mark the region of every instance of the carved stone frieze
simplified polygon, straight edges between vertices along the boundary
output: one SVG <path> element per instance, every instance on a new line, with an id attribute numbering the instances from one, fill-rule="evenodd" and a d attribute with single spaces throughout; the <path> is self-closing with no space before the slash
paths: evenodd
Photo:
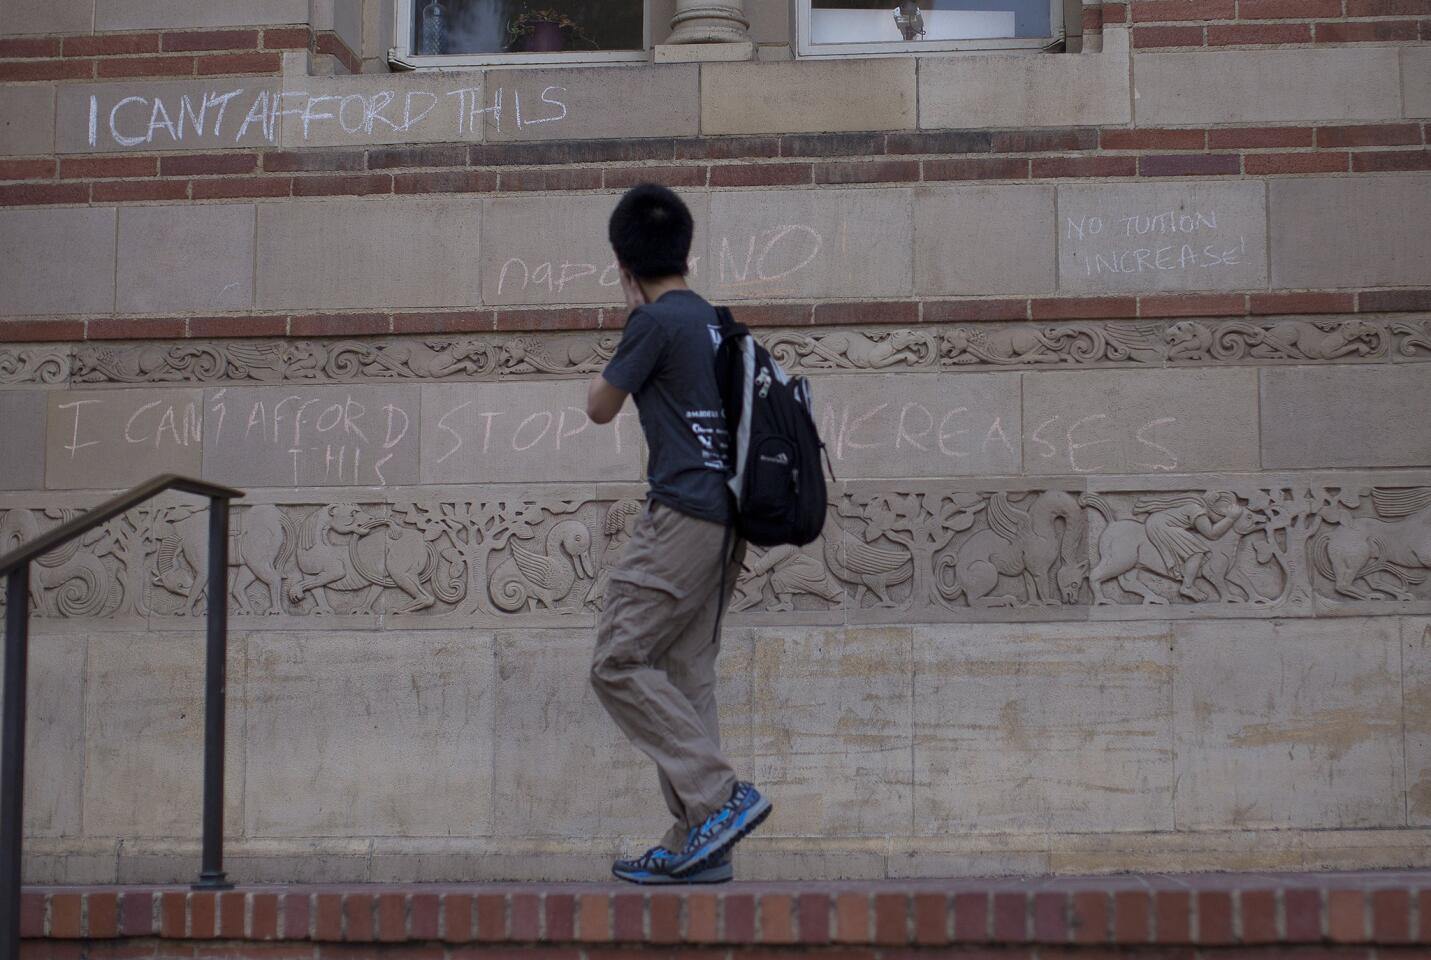
<path id="1" fill-rule="evenodd" d="M 1396 339 L 1395 353 L 1402 357 L 1426 359 L 1431 357 L 1431 318 L 1414 318 L 1393 321 L 1390 326 L 1392 334 Z"/>
<path id="2" fill-rule="evenodd" d="M 1431 612 L 1431 485 L 1381 484 L 1361 475 L 1350 479 L 1225 479 L 1210 487 L 1142 486 L 1091 489 L 1074 483 L 992 489 L 941 481 L 862 483 L 834 492 L 824 533 L 806 548 L 750 549 L 732 606 L 736 615 L 761 619 L 811 618 L 849 622 L 1261 616 Z M 230 610 L 251 627 L 349 621 L 412 626 L 518 622 L 587 625 L 603 603 L 608 573 L 619 560 L 642 505 L 635 497 L 593 498 L 589 489 L 484 497 L 425 493 L 383 501 L 236 504 L 230 546 Z M 171 624 L 202 615 L 206 599 L 206 515 L 202 505 L 161 504 L 129 512 L 40 562 L 32 587 L 32 609 L 44 619 L 140 618 Z M 77 512 L 30 494 L 0 500 L 0 550 L 22 543 Z"/>
<path id="3" fill-rule="evenodd" d="M 38 345 L 0 345 L 0 384 L 40 383 L 45 384 L 59 384 L 69 382 L 71 377 L 71 348 L 64 346 Z"/>
<path id="4" fill-rule="evenodd" d="M 791 372 L 941 370 L 1094 365 L 1143 367 L 1181 364 L 1375 362 L 1396 359 L 1431 359 L 1431 318 L 1348 317 L 1208 319 L 1074 322 L 1057 324 L 969 323 L 886 329 L 766 330 L 756 334 L 776 358 Z M 599 371 L 615 350 L 620 332 L 604 332 L 333 340 L 232 340 L 184 343 L 82 343 L 72 348 L 0 347 L 0 383 L 235 383 L 493 380 L 591 375 Z"/>

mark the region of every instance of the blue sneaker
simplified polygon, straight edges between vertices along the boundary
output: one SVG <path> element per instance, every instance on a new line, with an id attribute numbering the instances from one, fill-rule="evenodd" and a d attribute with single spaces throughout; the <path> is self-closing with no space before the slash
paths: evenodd
<path id="1" fill-rule="evenodd" d="M 672 874 L 670 868 L 679 859 L 677 854 L 661 846 L 656 846 L 637 858 L 615 860 L 612 869 L 613 875 L 619 879 L 643 885 L 724 883 L 733 879 L 733 869 L 728 856 L 720 856 L 703 868 L 691 874 L 678 878 Z"/>
<path id="2" fill-rule="evenodd" d="M 683 879 L 694 875 L 722 859 L 733 846 L 751 832 L 770 814 L 774 806 L 749 782 L 738 782 L 729 800 L 689 833 L 686 847 L 668 869 L 673 876 Z"/>

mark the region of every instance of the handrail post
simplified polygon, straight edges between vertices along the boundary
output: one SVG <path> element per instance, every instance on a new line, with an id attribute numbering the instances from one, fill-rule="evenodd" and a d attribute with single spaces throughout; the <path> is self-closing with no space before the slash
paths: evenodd
<path id="1" fill-rule="evenodd" d="M 200 876 L 195 888 L 224 889 L 233 886 L 226 880 L 222 859 L 224 798 L 226 636 L 227 632 L 229 517 L 230 502 L 228 498 L 211 496 L 209 503 L 206 674 L 202 860 Z"/>
<path id="2" fill-rule="evenodd" d="M 23 824 L 23 798 L 28 638 L 29 564 L 25 563 L 12 570 L 6 578 L 6 618 L 4 663 L 3 745 L 0 749 L 0 856 L 0 960 L 18 960 L 20 943 L 21 851 Z"/>

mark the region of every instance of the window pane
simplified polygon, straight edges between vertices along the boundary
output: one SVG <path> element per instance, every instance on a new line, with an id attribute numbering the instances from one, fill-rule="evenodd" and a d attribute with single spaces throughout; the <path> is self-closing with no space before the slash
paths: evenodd
<path id="1" fill-rule="evenodd" d="M 610 50 L 641 50 L 644 46 L 643 16 L 645 0 L 429 0 L 414 0 L 413 53 L 421 55 L 446 54 L 474 54 Z"/>
<path id="2" fill-rule="evenodd" d="M 811 0 L 811 43 L 847 43 L 896 42 L 908 39 L 926 41 L 1031 37 L 1050 36 L 1050 0 L 889 0 L 882 4 L 871 0 Z"/>

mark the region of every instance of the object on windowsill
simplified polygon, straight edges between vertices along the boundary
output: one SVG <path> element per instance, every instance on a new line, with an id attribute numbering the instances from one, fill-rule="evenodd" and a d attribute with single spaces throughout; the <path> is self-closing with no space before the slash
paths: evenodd
<path id="1" fill-rule="evenodd" d="M 558 52 L 566 49 L 564 32 L 569 31 L 572 37 L 597 49 L 598 45 L 582 28 L 576 21 L 554 9 L 547 8 L 534 11 L 525 11 L 515 17 L 508 23 L 507 30 L 510 50 L 525 52 Z"/>
<path id="2" fill-rule="evenodd" d="M 926 32 L 923 18 L 916 0 L 902 0 L 898 9 L 894 11 L 894 19 L 905 41 L 913 41 L 924 36 Z"/>
<path id="3" fill-rule="evenodd" d="M 420 41 L 418 53 L 424 55 L 439 55 L 446 51 L 448 29 L 446 11 L 440 0 L 432 0 L 423 8 L 421 22 Z"/>

